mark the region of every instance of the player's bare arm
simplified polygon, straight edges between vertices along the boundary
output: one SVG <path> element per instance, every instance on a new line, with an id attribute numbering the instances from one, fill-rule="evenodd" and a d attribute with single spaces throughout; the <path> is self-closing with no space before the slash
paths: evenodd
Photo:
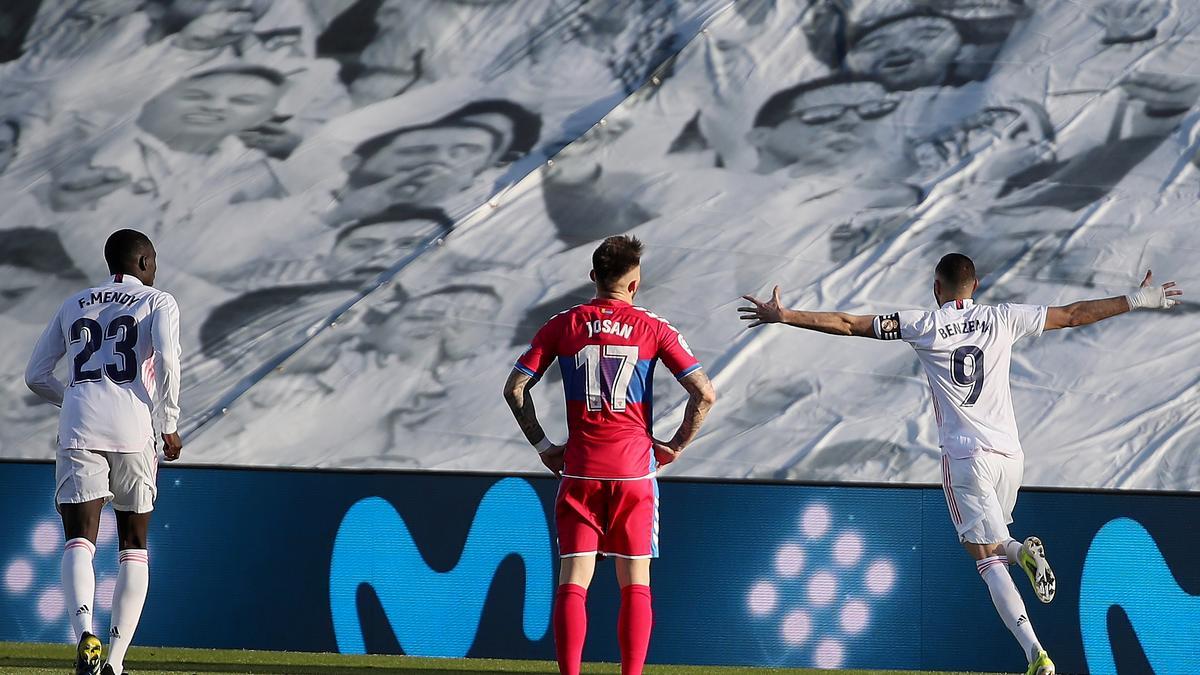
<path id="1" fill-rule="evenodd" d="M 679 380 L 689 395 L 681 424 L 671 440 L 666 442 L 654 441 L 655 456 L 659 464 L 666 465 L 677 459 L 698 434 L 706 417 L 716 400 L 716 391 L 706 374 L 701 370 L 696 370 Z"/>
<path id="2" fill-rule="evenodd" d="M 547 437 L 537 417 L 534 403 L 530 391 L 537 381 L 526 373 L 514 369 L 505 384 L 503 393 L 506 401 L 527 440 L 537 450 L 544 465 L 557 475 L 563 469 L 565 447 L 553 444 Z"/>
<path id="3" fill-rule="evenodd" d="M 1129 295 L 1075 302 L 1068 305 L 1048 308 L 1044 330 L 1051 330 L 1089 325 L 1137 309 L 1169 309 L 1182 301 L 1178 299 L 1183 294 L 1182 290 L 1177 289 L 1174 280 L 1158 286 L 1153 284 L 1152 271 L 1148 270 L 1138 291 Z"/>
<path id="4" fill-rule="evenodd" d="M 739 307 L 740 318 L 748 322 L 750 328 L 773 323 L 780 323 L 800 328 L 836 335 L 876 338 L 873 328 L 874 316 L 849 314 L 841 312 L 817 312 L 788 309 L 782 305 L 780 288 L 776 285 L 769 301 L 761 301 L 750 295 L 742 297 L 754 306 Z"/>

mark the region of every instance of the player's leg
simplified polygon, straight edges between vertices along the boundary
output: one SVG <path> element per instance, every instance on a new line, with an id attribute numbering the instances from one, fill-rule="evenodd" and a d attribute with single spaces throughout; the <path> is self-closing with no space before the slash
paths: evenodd
<path id="1" fill-rule="evenodd" d="M 1000 463 L 985 452 L 966 459 L 943 458 L 943 484 L 949 509 L 961 542 L 968 553 L 976 562 L 977 571 L 987 587 L 997 613 L 1018 642 L 1031 668 L 1030 672 L 1039 675 L 1050 675 L 1055 672 L 1034 631 L 1023 601 L 1008 571 L 1005 544 L 1009 539 L 1007 520 L 996 491 L 996 476 Z M 1042 659 L 1047 667 L 1033 668 Z"/>
<path id="2" fill-rule="evenodd" d="M 1056 590 L 1056 578 L 1045 554 L 1045 548 L 1041 540 L 1035 536 L 1029 536 L 1023 543 L 1011 538 L 1004 543 L 1004 551 L 1009 565 L 1019 565 L 1030 581 L 1036 596 L 1043 603 L 1048 603 L 1053 600 Z M 998 481 L 997 492 L 1007 523 L 1012 524 L 1012 515 L 1023 474 L 1023 461 L 1018 458 L 1009 460 Z"/>
<path id="3" fill-rule="evenodd" d="M 650 558 L 626 558 L 616 557 L 615 562 L 618 581 L 621 591 L 621 602 L 618 620 L 618 636 L 621 655 L 622 675 L 640 675 L 644 667 L 653 625 L 652 597 L 650 589 Z"/>
<path id="4" fill-rule="evenodd" d="M 94 555 L 102 507 L 111 494 L 108 487 L 108 465 L 99 454 L 86 450 L 60 449 L 56 456 L 56 488 L 55 501 L 63 523 L 65 543 L 61 564 L 61 580 L 68 617 L 77 640 L 75 672 L 80 675 L 91 675 L 99 671 L 102 643 L 93 633 L 92 621 L 95 590 Z"/>
<path id="5" fill-rule="evenodd" d="M 560 484 L 555 508 L 560 560 L 559 582 L 556 591 L 553 612 L 553 621 L 557 661 L 562 675 L 578 675 L 581 669 L 582 655 L 587 629 L 586 601 L 588 588 L 593 577 L 600 543 L 601 528 L 597 519 L 597 508 L 602 506 L 603 482 L 564 478 Z"/>
<path id="6" fill-rule="evenodd" d="M 647 655 L 653 622 L 652 599 L 650 587 L 650 560 L 658 555 L 658 492 L 656 479 L 616 482 L 612 502 L 612 513 L 603 551 L 614 557 L 618 580 L 621 590 L 621 603 L 618 621 L 618 635 L 621 653 L 622 675 L 641 675 Z"/>
<path id="7" fill-rule="evenodd" d="M 122 675 L 124 668 L 123 661 L 134 636 L 147 597 L 149 581 L 148 533 L 156 492 L 157 459 L 152 446 L 146 453 L 110 453 L 108 457 L 110 465 L 114 509 L 116 513 L 119 549 L 119 569 L 113 597 L 109 636 L 110 640 L 104 675 Z"/>

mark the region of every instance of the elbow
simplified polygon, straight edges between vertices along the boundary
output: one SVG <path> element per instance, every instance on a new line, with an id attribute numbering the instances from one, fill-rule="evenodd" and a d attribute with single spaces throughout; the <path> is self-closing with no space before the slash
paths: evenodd
<path id="1" fill-rule="evenodd" d="M 506 383 L 502 393 L 503 397 L 510 408 L 515 409 L 519 408 L 523 399 L 523 388 L 514 386 L 510 384 Z"/>
<path id="2" fill-rule="evenodd" d="M 34 393 L 38 393 L 44 389 L 43 385 L 46 380 L 44 375 L 29 368 L 24 375 L 24 381 L 28 389 Z"/>
<path id="3" fill-rule="evenodd" d="M 700 405 L 707 409 L 712 407 L 717 402 L 717 394 L 715 388 L 710 383 L 703 387 L 698 394 L 698 398 Z"/>

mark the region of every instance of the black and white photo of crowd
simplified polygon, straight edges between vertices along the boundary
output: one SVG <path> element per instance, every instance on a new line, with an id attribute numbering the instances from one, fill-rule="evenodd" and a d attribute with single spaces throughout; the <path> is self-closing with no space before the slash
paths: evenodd
<path id="1" fill-rule="evenodd" d="M 920 412 L 928 394 L 906 354 L 875 347 L 742 332 L 731 311 L 739 297 L 781 283 L 791 304 L 869 313 L 930 306 L 929 268 L 948 250 L 968 253 L 982 270 L 980 301 L 1054 302 L 1128 292 L 1148 265 L 1183 282 L 1193 273 L 1191 228 L 1200 190 L 1200 7 L 1181 0 L 497 0 L 13 0 L 0 10 L 0 268 L 0 321 L 11 345 L 31 344 L 63 294 L 106 277 L 98 243 L 118 226 L 142 229 L 157 243 L 161 285 L 176 295 L 183 310 L 185 430 L 196 436 L 194 461 L 260 465 L 507 470 L 537 469 L 493 392 L 542 320 L 587 298 L 590 250 L 607 235 L 634 234 L 647 243 L 642 301 L 685 333 L 724 395 L 711 428 L 673 471 L 703 476 L 922 481 L 935 474 L 936 432 Z M 1200 435 L 1185 406 L 1196 316 L 1184 309 L 1153 328 L 1179 347 L 1164 355 L 1087 354 L 1059 336 L 1028 344 L 1018 416 L 1054 445 L 1030 453 L 1029 482 L 1067 486 L 1082 480 L 1057 468 L 1099 442 L 1139 457 L 1137 466 L 1096 467 L 1091 486 L 1167 488 L 1191 479 L 1168 470 Z M 25 353 L 8 349 L 0 457 L 48 457 L 54 415 L 18 387 Z M 1085 411 L 1101 401 L 1129 421 L 1153 413 L 1156 422 L 1092 429 Z M 1117 396 L 1120 369 L 1138 367 L 1160 373 L 1153 385 Z M 538 388 L 552 427 L 563 419 L 555 372 Z M 876 370 L 911 386 L 875 387 L 857 374 Z M 663 385 L 658 417 L 668 425 L 677 403 Z"/>

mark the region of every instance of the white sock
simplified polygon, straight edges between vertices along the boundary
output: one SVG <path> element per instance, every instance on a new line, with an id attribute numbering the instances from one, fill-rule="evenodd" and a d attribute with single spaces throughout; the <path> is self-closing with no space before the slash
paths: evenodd
<path id="1" fill-rule="evenodd" d="M 83 632 L 92 632 L 92 611 L 94 606 L 95 576 L 93 564 L 95 545 L 86 538 L 74 538 L 66 542 L 62 558 L 61 570 L 63 591 L 70 622 L 77 641 L 82 637 Z"/>
<path id="2" fill-rule="evenodd" d="M 977 569 L 987 586 L 996 609 L 1002 620 L 1020 644 L 1026 656 L 1030 663 L 1042 647 L 1035 635 L 1024 604 L 1007 568 L 1005 556 L 994 556 L 977 561 Z"/>
<path id="3" fill-rule="evenodd" d="M 1019 564 L 1019 553 L 1022 547 L 1022 543 L 1017 541 L 1014 539 L 1010 539 L 1004 543 L 1004 549 L 1008 564 L 1011 565 L 1015 565 Z"/>
<path id="4" fill-rule="evenodd" d="M 120 566 L 114 592 L 112 607 L 109 649 L 107 661 L 116 675 L 123 673 L 123 660 L 132 640 L 141 615 L 148 589 L 149 576 L 147 551 L 143 549 L 127 549 L 120 552 L 119 556 Z"/>

